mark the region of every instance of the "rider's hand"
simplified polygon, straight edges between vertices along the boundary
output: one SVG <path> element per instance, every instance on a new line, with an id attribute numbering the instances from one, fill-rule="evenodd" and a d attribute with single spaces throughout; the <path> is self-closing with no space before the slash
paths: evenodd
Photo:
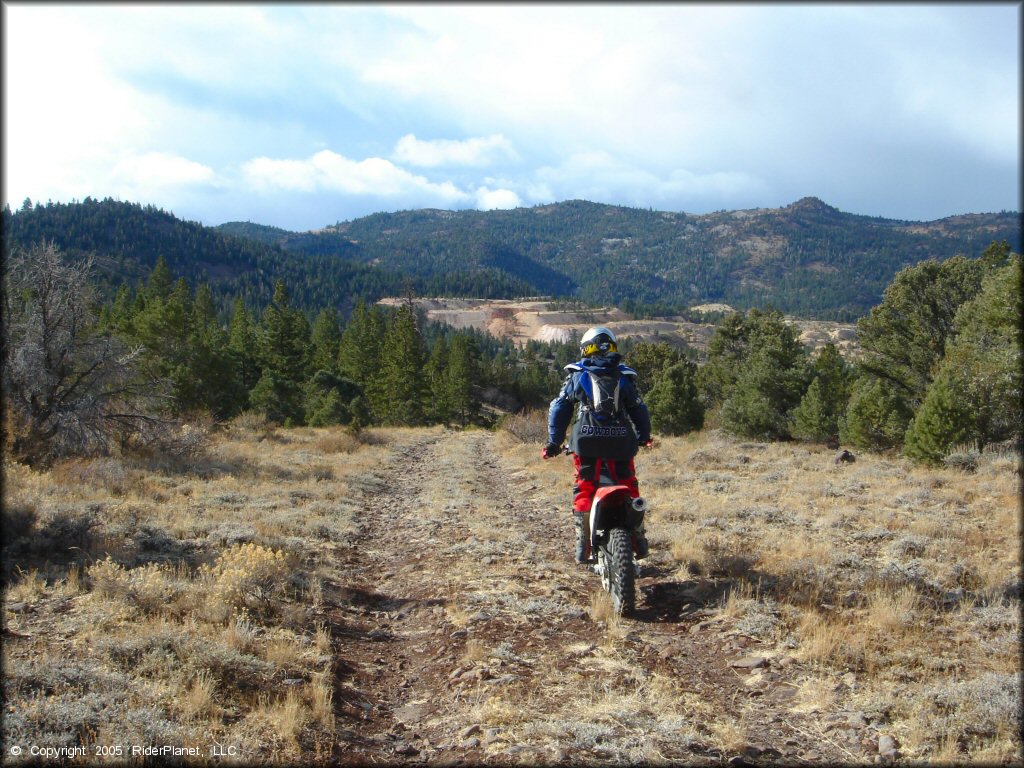
<path id="1" fill-rule="evenodd" d="M 653 438 L 649 438 L 640 444 L 642 448 L 649 449 L 654 448 L 654 442 Z"/>
<path id="2" fill-rule="evenodd" d="M 542 450 L 541 454 L 543 459 L 548 459 L 557 456 L 561 451 L 561 447 L 554 443 L 548 443 Z"/>

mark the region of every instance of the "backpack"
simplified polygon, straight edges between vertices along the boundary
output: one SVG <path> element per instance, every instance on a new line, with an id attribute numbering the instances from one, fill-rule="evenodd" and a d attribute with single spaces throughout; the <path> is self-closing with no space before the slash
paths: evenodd
<path id="1" fill-rule="evenodd" d="M 604 374 L 593 371 L 585 370 L 583 375 L 589 384 L 588 393 L 590 397 L 591 407 L 599 416 L 614 418 L 620 414 L 620 408 L 621 374 L 617 371 L 613 374 Z"/>
<path id="2" fill-rule="evenodd" d="M 621 388 L 622 374 L 617 370 L 607 374 L 585 369 L 582 374 L 581 383 L 587 393 L 587 401 L 580 403 L 577 417 L 570 438 L 569 447 L 576 455 L 622 460 L 634 458 L 638 449 L 638 439 L 631 421 L 621 407 Z"/>

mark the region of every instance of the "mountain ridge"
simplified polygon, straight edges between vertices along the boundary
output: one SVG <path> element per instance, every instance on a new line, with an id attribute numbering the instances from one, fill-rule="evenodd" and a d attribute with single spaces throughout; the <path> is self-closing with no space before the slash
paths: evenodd
<path id="1" fill-rule="evenodd" d="M 161 255 L 175 273 L 195 282 L 208 281 L 220 297 L 238 293 L 255 306 L 269 301 L 275 279 L 286 279 L 298 306 L 311 311 L 330 305 L 346 311 L 357 298 L 368 300 L 404 294 L 505 298 L 545 295 L 619 307 L 638 316 L 676 315 L 690 306 L 722 302 L 740 309 L 770 305 L 794 316 L 852 322 L 879 302 L 886 286 L 900 269 L 930 258 L 941 260 L 960 254 L 977 258 L 992 241 L 1007 240 L 1016 252 L 1021 250 L 1021 215 L 1012 212 L 960 214 L 930 222 L 911 222 L 845 213 L 816 197 L 805 197 L 786 206 L 691 214 L 572 200 L 524 208 L 494 211 L 423 209 L 378 213 L 300 233 L 252 222 L 229 222 L 213 227 L 185 221 L 154 207 L 108 199 L 24 207 L 15 213 L 4 207 L 4 248 L 49 239 L 72 256 L 95 253 L 109 280 L 140 281 Z"/>
<path id="2" fill-rule="evenodd" d="M 421 209 L 373 214 L 312 231 L 268 238 L 266 230 L 256 234 L 286 249 L 327 251 L 331 240 L 338 244 L 337 255 L 422 276 L 457 264 L 464 268 L 491 266 L 529 280 L 538 293 L 573 296 L 599 304 L 616 303 L 634 311 L 648 305 L 676 308 L 719 301 L 742 307 L 771 304 L 793 315 L 853 320 L 879 301 L 885 287 L 899 269 L 929 258 L 944 259 L 959 254 L 976 257 L 993 241 L 1006 239 L 1014 250 L 1020 250 L 1020 215 L 1012 212 L 961 214 L 929 222 L 899 220 L 846 213 L 816 197 L 804 197 L 784 207 L 746 209 L 699 214 L 642 209 L 576 200 L 502 211 Z M 244 236 L 244 224 L 220 225 Z"/>

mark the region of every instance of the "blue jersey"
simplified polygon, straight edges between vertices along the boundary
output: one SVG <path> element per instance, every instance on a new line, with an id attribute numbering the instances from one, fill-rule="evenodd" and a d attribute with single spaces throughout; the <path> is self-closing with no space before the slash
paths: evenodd
<path id="1" fill-rule="evenodd" d="M 620 407 L 634 425 L 640 444 L 650 440 L 651 428 L 649 412 L 641 397 L 635 382 L 637 372 L 621 363 L 622 356 L 617 353 L 605 356 L 585 358 L 564 368 L 569 372 L 559 394 L 550 404 L 548 416 L 549 443 L 561 445 L 574 415 L 576 404 L 582 404 L 590 408 L 594 407 L 594 398 L 590 381 L 590 372 L 606 375 L 616 373 L 619 377 L 619 390 L 618 395 Z"/>

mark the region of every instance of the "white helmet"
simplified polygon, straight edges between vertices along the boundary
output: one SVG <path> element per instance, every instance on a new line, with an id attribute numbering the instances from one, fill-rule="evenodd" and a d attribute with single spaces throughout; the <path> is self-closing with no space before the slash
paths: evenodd
<path id="1" fill-rule="evenodd" d="M 583 336 L 580 343 L 580 351 L 583 356 L 601 355 L 613 353 L 617 351 L 617 343 L 614 334 L 608 329 L 604 327 L 592 327 Z"/>

